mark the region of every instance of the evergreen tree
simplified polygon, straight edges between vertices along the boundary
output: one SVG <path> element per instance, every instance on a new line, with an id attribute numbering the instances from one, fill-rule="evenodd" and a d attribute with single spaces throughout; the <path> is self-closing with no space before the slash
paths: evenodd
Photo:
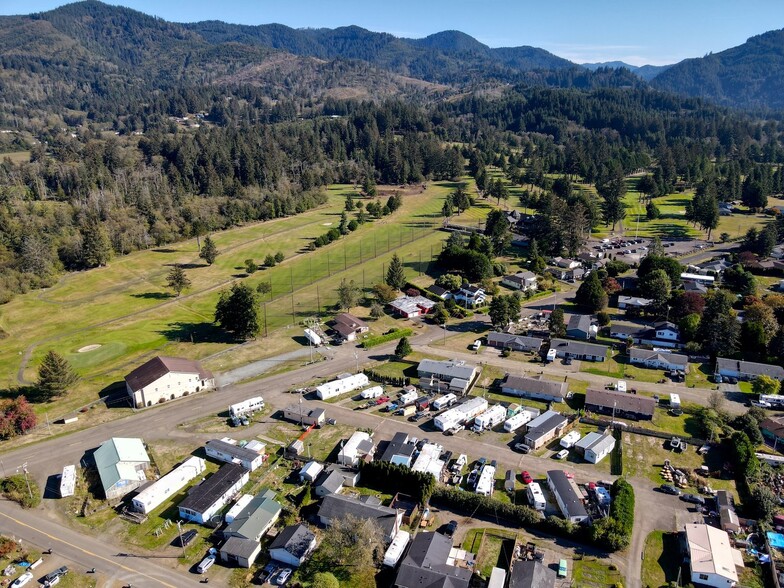
<path id="1" fill-rule="evenodd" d="M 402 261 L 395 252 L 392 258 L 386 273 L 385 280 L 386 284 L 399 290 L 403 288 L 406 282 L 404 267 Z"/>
<path id="2" fill-rule="evenodd" d="M 234 283 L 229 290 L 223 290 L 216 305 L 215 316 L 215 322 L 225 330 L 239 339 L 246 340 L 255 336 L 260 329 L 259 316 L 259 309 L 254 291 L 247 285 L 243 283 Z"/>
<path id="3" fill-rule="evenodd" d="M 651 299 L 651 310 L 660 315 L 664 315 L 671 293 L 671 282 L 666 272 L 662 269 L 658 269 L 646 274 L 643 278 L 639 280 L 639 288 L 643 297 Z"/>
<path id="4" fill-rule="evenodd" d="M 167 276 L 167 286 L 170 288 L 179 296 L 181 292 L 191 286 L 191 282 L 180 264 L 175 264 L 170 270 Z"/>
<path id="5" fill-rule="evenodd" d="M 510 225 L 505 212 L 499 209 L 495 209 L 488 214 L 486 221 L 485 233 L 493 244 L 492 251 L 495 255 L 501 255 L 511 242 L 511 232 Z"/>
<path id="6" fill-rule="evenodd" d="M 359 300 L 361 293 L 360 289 L 353 280 L 348 281 L 344 278 L 340 283 L 337 290 L 339 307 L 347 311 L 356 306 Z"/>
<path id="7" fill-rule="evenodd" d="M 274 255 L 274 259 L 277 264 L 281 263 L 285 258 L 284 254 L 280 251 L 279 251 Z"/>
<path id="8" fill-rule="evenodd" d="M 601 310 L 607 306 L 608 296 L 604 290 L 596 272 L 591 272 L 576 291 L 575 302 L 590 312 L 596 312 Z"/>
<path id="9" fill-rule="evenodd" d="M 204 243 L 200 252 L 199 257 L 205 260 L 208 265 L 212 265 L 218 257 L 219 252 L 212 238 L 209 235 L 204 238 Z"/>
<path id="10" fill-rule="evenodd" d="M 736 296 L 726 290 L 716 290 L 709 293 L 706 297 L 706 302 L 698 333 L 704 351 L 714 359 L 718 356 L 725 357 L 731 357 L 737 352 L 740 329 L 735 312 L 732 308 Z"/>
<path id="11" fill-rule="evenodd" d="M 39 368 L 37 386 L 39 393 L 43 399 L 48 400 L 63 394 L 79 381 L 79 375 L 74 371 L 70 363 L 57 352 L 50 350 L 44 357 Z"/>
<path id="12" fill-rule="evenodd" d="M 267 254 L 265 257 L 264 261 L 264 265 L 269 268 L 274 267 L 277 263 L 273 254 Z"/>
<path id="13" fill-rule="evenodd" d="M 402 359 L 412 353 L 412 349 L 407 337 L 402 337 L 399 341 L 396 347 L 394 352 L 395 356 Z"/>
<path id="14" fill-rule="evenodd" d="M 451 198 L 450 196 L 447 196 L 442 207 L 441 215 L 446 219 L 451 217 L 453 213 Z"/>
<path id="15" fill-rule="evenodd" d="M 345 204 L 345 211 L 349 211 L 350 212 L 354 210 L 355 210 L 355 204 L 353 198 L 351 194 L 346 195 Z"/>
<path id="16" fill-rule="evenodd" d="M 528 255 L 529 265 L 530 270 L 535 273 L 540 274 L 546 269 L 546 261 L 540 254 L 538 244 L 536 239 L 531 239 Z"/>
<path id="17" fill-rule="evenodd" d="M 108 234 L 104 226 L 96 220 L 92 220 L 87 222 L 81 230 L 82 238 L 82 262 L 84 267 L 91 268 L 105 266 L 112 257 L 112 249 Z"/>
<path id="18" fill-rule="evenodd" d="M 563 309 L 559 308 L 555 308 L 551 313 L 549 321 L 549 330 L 552 336 L 556 338 L 563 337 L 566 335 L 566 326 Z"/>

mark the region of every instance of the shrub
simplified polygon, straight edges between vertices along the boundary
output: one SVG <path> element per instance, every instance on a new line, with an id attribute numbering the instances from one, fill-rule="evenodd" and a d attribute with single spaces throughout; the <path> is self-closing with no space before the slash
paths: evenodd
<path id="1" fill-rule="evenodd" d="M 495 499 L 470 492 L 466 492 L 455 488 L 440 486 L 435 489 L 432 495 L 432 501 L 444 504 L 455 510 L 470 514 L 474 516 L 486 516 L 495 519 L 501 517 L 520 526 L 536 526 L 542 523 L 542 517 L 538 512 L 530 507 L 502 502 Z"/>
<path id="2" fill-rule="evenodd" d="M 35 508 L 41 501 L 40 491 L 35 481 L 22 474 L 17 474 L 0 480 L 0 490 L 6 498 L 19 504 L 24 508 Z"/>
<path id="3" fill-rule="evenodd" d="M 362 342 L 362 347 L 366 349 L 380 345 L 387 342 L 399 339 L 403 337 L 408 337 L 413 334 L 413 330 L 410 328 L 405 328 L 403 329 L 396 329 L 386 334 L 366 339 Z"/>
<path id="4" fill-rule="evenodd" d="M 395 495 L 402 488 L 420 503 L 424 504 L 428 502 L 436 487 L 436 480 L 432 474 L 424 472 L 416 472 L 407 467 L 389 462 L 375 461 L 374 462 L 362 463 L 360 467 L 362 483 L 375 489 Z"/>

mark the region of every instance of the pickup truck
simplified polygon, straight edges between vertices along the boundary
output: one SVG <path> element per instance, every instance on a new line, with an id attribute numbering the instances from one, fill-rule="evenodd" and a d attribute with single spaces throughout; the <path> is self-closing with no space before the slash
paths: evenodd
<path id="1" fill-rule="evenodd" d="M 387 412 L 393 412 L 397 410 L 399 408 L 398 403 L 394 402 L 390 402 L 387 406 Z"/>

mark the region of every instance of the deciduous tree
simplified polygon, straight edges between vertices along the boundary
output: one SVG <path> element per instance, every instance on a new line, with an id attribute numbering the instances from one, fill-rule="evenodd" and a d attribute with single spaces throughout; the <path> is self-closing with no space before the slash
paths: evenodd
<path id="1" fill-rule="evenodd" d="M 359 300 L 361 293 L 360 289 L 352 279 L 347 281 L 344 277 L 341 281 L 337 289 L 338 299 L 338 307 L 348 310 L 356 306 Z"/>
<path id="2" fill-rule="evenodd" d="M 260 329 L 259 316 L 259 308 L 254 291 L 247 285 L 243 283 L 234 283 L 229 290 L 223 290 L 216 305 L 215 316 L 215 322 L 225 330 L 239 339 L 245 340 L 254 337 Z"/>

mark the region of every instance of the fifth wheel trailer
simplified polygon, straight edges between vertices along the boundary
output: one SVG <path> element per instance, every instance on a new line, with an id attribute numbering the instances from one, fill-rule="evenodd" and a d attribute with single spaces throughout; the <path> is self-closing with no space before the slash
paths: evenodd
<path id="1" fill-rule="evenodd" d="M 434 426 L 441 431 L 446 431 L 459 424 L 466 423 L 488 409 L 488 403 L 486 399 L 478 397 L 472 397 L 467 401 L 457 405 L 440 414 L 433 419 Z"/>
<path id="2" fill-rule="evenodd" d="M 491 429 L 505 420 L 506 414 L 506 408 L 499 404 L 497 404 L 475 418 L 474 425 L 472 428 L 473 431 L 479 433 L 487 429 Z"/>

